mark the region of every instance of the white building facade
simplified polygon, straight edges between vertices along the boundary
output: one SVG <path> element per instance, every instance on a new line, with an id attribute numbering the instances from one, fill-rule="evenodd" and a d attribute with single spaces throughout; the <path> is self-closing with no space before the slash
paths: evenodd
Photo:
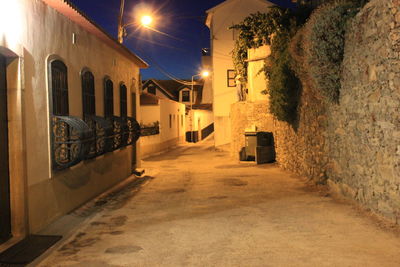
<path id="1" fill-rule="evenodd" d="M 165 98 L 155 96 L 151 94 L 146 93 L 141 95 L 141 117 L 140 122 L 142 129 L 142 135 L 139 141 L 140 142 L 141 158 L 143 158 L 165 151 L 184 142 L 185 138 L 186 121 L 185 120 L 185 105 L 181 103 Z"/>
<path id="2" fill-rule="evenodd" d="M 238 101 L 237 92 L 235 81 L 236 76 L 232 59 L 232 52 L 237 37 L 235 31 L 229 28 L 234 25 L 238 24 L 251 14 L 257 12 L 266 13 L 273 4 L 264 0 L 226 0 L 217 6 L 207 11 L 207 15 L 206 24 L 210 30 L 212 77 L 213 107 L 215 131 L 214 135 L 215 139 L 215 145 L 218 146 L 229 144 L 231 141 L 231 122 L 230 115 L 231 105 Z"/>
<path id="3" fill-rule="evenodd" d="M 0 146 L 0 181 L 1 185 L 0 212 L 0 243 L 12 243 L 28 234 L 38 232 L 59 217 L 69 212 L 130 176 L 139 159 L 135 147 L 138 132 L 136 120 L 140 120 L 139 115 L 139 70 L 148 66 L 141 59 L 110 37 L 66 0 L 13 0 L 0 2 L 0 115 L 0 133 L 1 143 L 6 145 Z"/>

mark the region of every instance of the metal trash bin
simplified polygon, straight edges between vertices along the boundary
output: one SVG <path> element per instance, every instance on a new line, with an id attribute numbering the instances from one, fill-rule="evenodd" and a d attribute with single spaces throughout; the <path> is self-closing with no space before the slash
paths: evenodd
<path id="1" fill-rule="evenodd" d="M 246 161 L 255 161 L 256 152 L 257 142 L 257 132 L 245 132 L 245 153 Z"/>
<path id="2" fill-rule="evenodd" d="M 245 146 L 240 153 L 240 160 L 249 161 L 255 161 L 259 164 L 271 162 L 275 161 L 275 154 L 273 133 L 269 132 L 245 132 Z"/>

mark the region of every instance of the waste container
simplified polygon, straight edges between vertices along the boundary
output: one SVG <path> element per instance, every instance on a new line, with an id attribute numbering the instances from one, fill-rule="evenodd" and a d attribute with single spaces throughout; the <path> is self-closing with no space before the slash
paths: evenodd
<path id="1" fill-rule="evenodd" d="M 275 157 L 274 140 L 272 132 L 245 132 L 245 146 L 240 153 L 240 159 L 247 161 L 255 161 L 259 164 L 271 162 L 275 161 Z"/>
<path id="2" fill-rule="evenodd" d="M 245 132 L 245 150 L 246 160 L 249 161 L 255 161 L 256 152 L 257 142 L 257 132 Z"/>

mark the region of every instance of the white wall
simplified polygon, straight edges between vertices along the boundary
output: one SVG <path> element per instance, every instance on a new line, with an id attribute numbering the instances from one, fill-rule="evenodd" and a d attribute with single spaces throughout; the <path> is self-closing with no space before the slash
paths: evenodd
<path id="1" fill-rule="evenodd" d="M 159 105 L 155 106 L 149 106 L 147 105 L 141 106 L 142 120 L 143 124 L 150 124 L 156 121 L 160 121 L 160 135 L 144 136 L 140 138 L 141 152 L 142 157 L 146 157 L 156 153 L 159 153 L 184 141 L 186 125 L 185 118 L 185 105 L 168 99 L 160 99 Z M 171 127 L 170 124 L 170 114 L 171 116 Z"/>
<path id="2" fill-rule="evenodd" d="M 120 52 L 111 47 L 73 22 L 45 4 L 41 1 L 24 0 L 0 1 L 0 9 L 2 13 L 0 20 L 0 47 L 6 48 L 12 51 L 20 57 L 20 69 L 18 75 L 18 80 L 21 87 L 21 93 L 20 97 L 23 113 L 16 119 L 22 121 L 24 131 L 22 143 L 26 158 L 19 158 L 26 163 L 25 181 L 28 189 L 28 198 L 29 227 L 31 232 L 36 232 L 58 217 L 72 210 L 130 175 L 131 171 L 132 147 L 121 149 L 90 161 L 83 162 L 66 171 L 56 172 L 51 171 L 49 116 L 50 112 L 49 101 L 50 95 L 47 77 L 48 61 L 55 55 L 62 60 L 68 68 L 69 102 L 70 115 L 82 118 L 82 99 L 80 71 L 85 67 L 90 69 L 95 76 L 96 110 L 97 115 L 102 116 L 104 111 L 103 104 L 103 77 L 109 75 L 114 84 L 114 114 L 119 116 L 119 83 L 124 82 L 129 90 L 139 95 L 139 67 Z M 132 114 L 132 96 L 128 92 L 128 115 Z M 72 34 L 76 34 L 77 40 L 76 44 L 72 43 Z M 11 106 L 17 104 L 13 102 Z"/>
<path id="3" fill-rule="evenodd" d="M 141 105 L 140 108 L 141 115 L 141 119 L 139 123 L 142 124 L 147 125 L 152 124 L 157 121 L 160 122 L 160 105 Z"/>
<path id="4" fill-rule="evenodd" d="M 268 8 L 271 4 L 267 1 L 253 0 L 228 0 L 226 3 L 214 10 L 208 15 L 213 17 L 210 26 L 211 42 L 211 46 L 213 73 L 213 107 L 215 119 L 215 145 L 217 146 L 229 143 L 231 138 L 230 133 L 230 112 L 231 104 L 237 101 L 236 87 L 227 87 L 227 69 L 234 69 L 231 55 L 234 45 L 235 36 L 232 30 L 229 30 L 228 28 L 243 21 L 248 15 L 258 12 L 267 12 Z"/>
<path id="5" fill-rule="evenodd" d="M 256 49 L 248 49 L 248 61 L 249 59 L 248 68 L 248 94 L 246 100 L 251 102 L 260 101 L 267 101 L 269 96 L 265 93 L 267 89 L 266 77 L 263 71 L 260 73 L 264 66 L 264 60 L 271 54 L 270 47 L 265 45 Z"/>
<path id="6" fill-rule="evenodd" d="M 189 111 L 189 113 L 187 117 L 186 122 L 188 126 L 187 131 L 198 131 L 199 129 L 199 119 L 200 121 L 200 130 L 202 130 L 211 124 L 214 123 L 214 116 L 212 111 L 204 110 L 191 110 L 193 111 Z M 194 124 L 192 129 L 191 125 L 191 121 L 193 117 Z"/>
<path id="7" fill-rule="evenodd" d="M 179 139 L 181 142 L 185 133 L 185 119 L 184 121 L 185 113 L 185 105 L 174 101 L 165 99 L 161 99 L 160 104 L 161 108 L 160 109 L 161 114 L 160 115 L 160 132 L 162 132 L 161 137 L 161 142 L 173 139 Z M 170 127 L 169 120 L 169 116 L 172 115 L 172 122 Z"/>

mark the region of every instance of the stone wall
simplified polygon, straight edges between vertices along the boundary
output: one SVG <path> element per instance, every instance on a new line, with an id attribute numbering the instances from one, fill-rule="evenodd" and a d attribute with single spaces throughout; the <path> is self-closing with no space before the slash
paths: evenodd
<path id="1" fill-rule="evenodd" d="M 327 178 L 325 169 L 328 164 L 328 157 L 326 141 L 327 133 L 326 134 L 327 121 L 325 104 L 320 98 L 316 97 L 317 93 L 312 91 L 308 88 L 303 88 L 298 109 L 298 119 L 296 124 L 292 125 L 285 122 L 275 121 L 274 126 L 274 131 L 277 160 L 281 167 L 319 182 L 324 182 Z"/>
<path id="2" fill-rule="evenodd" d="M 267 112 L 269 108 L 267 101 L 259 101 L 257 102 L 239 102 L 232 104 L 231 109 L 231 130 L 232 134 L 231 149 L 232 156 L 239 159 L 239 153 L 241 148 L 245 146 L 245 133 L 246 129 L 254 128 L 258 131 L 262 131 L 273 132 L 273 116 Z"/>
<path id="3" fill-rule="evenodd" d="M 380 213 L 395 222 L 400 223 L 400 95 L 400 0 L 389 1 L 371 0 L 357 16 L 353 21 L 347 33 L 340 105 L 331 107 L 329 111 L 328 141 L 331 161 L 331 166 L 328 170 L 330 185 L 343 194 L 358 201 L 372 210 Z"/>
<path id="4" fill-rule="evenodd" d="M 339 104 L 327 104 L 318 98 L 318 94 L 305 88 L 301 96 L 298 125 L 290 125 L 280 122 L 275 122 L 275 133 L 277 160 L 283 168 L 308 177 L 318 182 L 327 182 L 333 190 L 349 198 L 357 201 L 365 207 L 384 216 L 394 222 L 400 223 L 400 60 L 400 0 L 385 1 L 371 0 L 350 23 L 346 37 L 345 58 L 343 64 L 342 86 Z"/>
<path id="5" fill-rule="evenodd" d="M 320 183 L 328 183 L 332 190 L 348 198 L 356 201 L 366 208 L 380 214 L 395 223 L 400 223 L 400 0 L 371 0 L 350 23 L 346 35 L 345 55 L 339 104 L 328 104 L 315 92 L 308 88 L 303 88 L 298 109 L 298 120 L 296 126 L 275 120 L 265 113 L 268 109 L 268 103 L 238 103 L 233 105 L 231 113 L 233 140 L 231 147 L 235 156 L 244 144 L 244 130 L 254 124 L 259 130 L 274 131 L 277 161 L 281 167 Z"/>

